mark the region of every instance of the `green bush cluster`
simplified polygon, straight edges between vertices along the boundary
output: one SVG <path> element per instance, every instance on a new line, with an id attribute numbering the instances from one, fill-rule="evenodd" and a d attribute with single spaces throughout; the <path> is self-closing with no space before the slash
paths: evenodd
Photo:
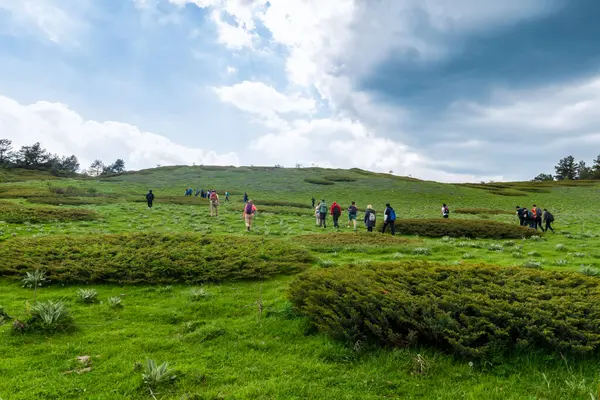
<path id="1" fill-rule="evenodd" d="M 48 191 L 52 194 L 57 196 L 76 197 L 96 196 L 98 191 L 94 188 L 84 188 L 73 186 L 56 186 L 48 183 Z"/>
<path id="2" fill-rule="evenodd" d="M 311 184 L 322 185 L 334 185 L 334 182 L 329 180 L 318 178 L 305 178 L 304 181 Z"/>
<path id="3" fill-rule="evenodd" d="M 355 182 L 357 179 L 351 176 L 345 175 L 327 175 L 323 177 L 325 178 L 323 179 L 328 180 L 334 182 Z"/>
<path id="4" fill-rule="evenodd" d="M 73 208 L 67 208 L 47 206 L 30 207 L 15 203 L 0 203 L 0 220 L 5 222 L 18 224 L 25 223 L 47 223 L 54 222 L 83 221 L 90 221 L 98 218 L 98 214 L 94 211 L 85 209 Z"/>
<path id="5" fill-rule="evenodd" d="M 529 237 L 540 234 L 535 230 L 515 224 L 510 224 L 493 221 L 487 221 L 455 219 L 443 219 L 402 219 L 396 221 L 396 232 L 408 235 L 417 235 L 429 237 L 442 237 L 446 236 L 453 237 L 483 238 L 496 239 L 517 239 L 525 237 Z M 383 222 L 378 222 L 378 229 L 381 230 Z M 387 232 L 391 232 L 388 228 Z"/>
<path id="6" fill-rule="evenodd" d="M 422 345 L 435 347 L 463 357 L 486 359 L 528 349 L 577 354 L 596 353 L 600 344 L 600 284 L 597 278 L 591 278 L 575 272 L 548 272 L 541 270 L 512 267 L 477 266 L 444 266 L 415 261 L 404 263 L 393 263 L 318 270 L 314 270 L 302 275 L 292 283 L 289 295 L 297 311 L 309 317 L 311 324 L 320 331 L 353 344 L 358 341 L 388 346 Z"/>
<path id="7" fill-rule="evenodd" d="M 480 215 L 478 214 L 485 215 L 511 215 L 515 214 L 514 212 L 507 210 L 492 209 L 480 208 L 458 208 L 453 211 L 454 213 L 459 214 Z"/>
<path id="8" fill-rule="evenodd" d="M 191 234 L 169 234 L 140 233 L 128 234 L 85 236 L 72 237 L 61 235 L 36 238 L 17 238 L 4 242 L 0 248 L 0 276 L 19 277 L 25 271 L 43 267 L 52 282 L 69 283 L 196 283 L 269 277 L 278 274 L 293 274 L 305 269 L 314 261 L 308 251 L 290 243 L 253 237 L 216 237 Z"/>
<path id="9" fill-rule="evenodd" d="M 409 239 L 396 236 L 376 234 L 365 232 L 354 233 L 354 232 L 339 233 L 333 232 L 331 233 L 303 235 L 297 236 L 293 239 L 295 243 L 307 246 L 313 250 L 320 250 L 324 248 L 334 248 L 342 246 L 403 246 L 411 244 L 418 243 L 419 241 Z"/>

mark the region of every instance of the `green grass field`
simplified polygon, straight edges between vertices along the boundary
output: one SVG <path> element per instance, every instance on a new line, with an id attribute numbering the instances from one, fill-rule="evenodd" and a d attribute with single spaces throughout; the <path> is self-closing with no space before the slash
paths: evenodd
<path id="1" fill-rule="evenodd" d="M 354 170 L 289 169 L 249 167 L 166 167 L 102 178 L 58 179 L 28 171 L 0 171 L 0 309 L 14 319 L 0 318 L 0 399 L 420 399 L 598 399 L 600 360 L 595 354 L 575 355 L 536 351 L 518 352 L 501 361 L 474 362 L 430 347 L 381 348 L 368 343 L 349 344 L 317 332 L 289 301 L 289 288 L 300 271 L 418 260 L 468 268 L 474 265 L 531 267 L 550 272 L 595 275 L 600 271 L 600 216 L 595 212 L 600 186 L 592 182 L 451 185 Z M 366 233 L 359 214 L 358 234 L 347 228 L 344 213 L 339 234 L 329 219 L 327 230 L 316 227 L 310 197 L 340 202 L 344 211 L 353 200 L 362 212 L 371 203 L 380 218 L 386 202 L 393 204 L 399 219 L 439 219 L 441 203 L 449 204 L 452 219 L 471 220 L 485 226 L 492 221 L 518 225 L 514 212 L 516 205 L 531 207 L 534 203 L 553 212 L 556 232 L 509 240 L 454 237 L 396 236 Z M 37 268 L 46 269 L 52 281 L 36 290 L 37 301 L 63 300 L 73 320 L 74 328 L 63 332 L 13 332 L 13 321 L 26 319 L 34 302 L 33 290 L 21 287 L 20 278 Z M 207 200 L 182 196 L 187 186 L 231 192 L 231 203 L 222 203 L 218 217 L 210 217 Z M 142 377 L 147 359 L 168 363 L 174 378 L 153 387 L 145 383 Z M 253 232 L 246 232 L 242 216 L 244 191 L 257 203 L 258 211 Z M 77 289 L 95 289 L 99 297 L 91 305 L 78 301 Z M 153 210 L 147 209 L 143 196 L 152 188 L 156 197 Z M 108 297 L 121 297 L 123 307 L 109 307 Z M 91 357 L 84 364 L 76 360 L 81 356 Z M 481 209 L 457 214 L 458 209 Z"/>

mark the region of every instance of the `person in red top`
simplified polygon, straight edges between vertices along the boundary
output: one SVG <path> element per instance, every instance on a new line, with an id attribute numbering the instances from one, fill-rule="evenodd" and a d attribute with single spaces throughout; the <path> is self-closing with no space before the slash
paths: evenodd
<path id="1" fill-rule="evenodd" d="M 334 226 L 334 228 L 338 228 L 339 230 L 339 219 L 341 215 L 341 207 L 334 201 L 330 209 L 330 212 L 333 218 Z"/>
<path id="2" fill-rule="evenodd" d="M 249 199 L 244 208 L 244 210 L 243 214 L 247 231 L 251 231 L 252 224 L 255 214 L 257 210 L 255 204 L 250 200 Z"/>

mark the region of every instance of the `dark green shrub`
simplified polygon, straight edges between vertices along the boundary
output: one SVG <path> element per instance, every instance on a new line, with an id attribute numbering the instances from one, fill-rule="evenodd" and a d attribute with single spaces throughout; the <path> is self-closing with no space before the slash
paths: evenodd
<path id="1" fill-rule="evenodd" d="M 305 245 L 312 250 L 317 251 L 340 247 L 353 247 L 376 246 L 395 247 L 418 243 L 420 242 L 397 236 L 385 235 L 374 233 L 363 232 L 357 233 L 349 233 L 336 233 L 314 234 L 297 236 L 293 238 L 294 243 Z"/>
<path id="2" fill-rule="evenodd" d="M 67 208 L 47 206 L 30 207 L 15 203 L 10 203 L 0 203 L 0 220 L 5 222 L 18 224 L 25 223 L 41 223 L 79 221 L 89 221 L 97 219 L 98 215 L 95 211 L 76 208 Z"/>
<path id="3" fill-rule="evenodd" d="M 540 234 L 535 230 L 517 225 L 493 221 L 489 221 L 453 219 L 443 219 L 402 219 L 396 221 L 396 232 L 401 234 L 412 235 L 417 235 L 429 237 L 442 237 L 446 236 L 453 237 L 483 238 L 498 239 L 516 239 L 525 237 L 529 237 Z M 383 222 L 378 222 L 378 229 L 381 230 Z M 391 232 L 388 228 L 387 232 Z"/>
<path id="4" fill-rule="evenodd" d="M 322 185 L 334 185 L 334 182 L 333 182 L 329 180 L 318 178 L 305 178 L 304 181 L 311 184 Z"/>
<path id="5" fill-rule="evenodd" d="M 177 282 L 196 283 L 269 277 L 279 274 L 293 274 L 305 269 L 314 261 L 308 251 L 285 242 L 251 237 L 220 236 L 216 237 L 191 234 L 120 234 L 72 237 L 60 235 L 35 238 L 16 238 L 3 242 L 0 248 L 0 276 L 19 277 L 27 270 L 43 267 L 53 283 L 172 283 Z"/>
<path id="6" fill-rule="evenodd" d="M 584 354 L 597 352 L 600 341 L 600 287 L 597 278 L 591 278 L 575 272 L 552 272 L 514 267 L 470 266 L 445 266 L 414 261 L 407 263 L 314 270 L 302 275 L 291 284 L 290 298 L 298 311 L 309 317 L 311 324 L 320 331 L 353 344 L 358 341 L 388 346 L 405 346 L 411 344 L 433 346 L 457 355 L 472 358 L 489 358 L 499 351 L 504 354 L 527 349 L 541 349 L 551 352 Z"/>
<path id="7" fill-rule="evenodd" d="M 355 182 L 357 179 L 353 177 L 345 175 L 327 175 L 323 177 L 325 178 L 323 179 L 328 180 L 334 182 Z"/>
<path id="8" fill-rule="evenodd" d="M 46 301 L 40 301 L 33 304 L 30 309 L 30 314 L 27 320 L 23 321 L 16 320 L 13 324 L 13 331 L 20 333 L 25 333 L 29 332 L 36 333 L 52 333 L 60 331 L 69 331 L 74 329 L 73 320 L 68 311 L 64 302 L 48 300 Z"/>
<path id="9" fill-rule="evenodd" d="M 527 193 L 524 192 L 519 190 L 505 189 L 507 190 L 500 190 L 490 191 L 492 194 L 501 196 L 518 197 L 527 196 Z"/>
<path id="10" fill-rule="evenodd" d="M 458 208 L 452 212 L 456 214 L 483 215 L 503 215 L 501 214 L 510 215 L 514 215 L 515 212 L 507 210 L 492 209 L 478 208 Z"/>

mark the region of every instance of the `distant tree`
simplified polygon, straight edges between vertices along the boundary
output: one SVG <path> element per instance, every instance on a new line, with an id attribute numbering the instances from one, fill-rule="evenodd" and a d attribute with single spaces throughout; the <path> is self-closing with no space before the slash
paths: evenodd
<path id="1" fill-rule="evenodd" d="M 96 159 L 90 166 L 87 171 L 86 170 L 87 175 L 95 177 L 100 176 L 104 171 L 105 167 L 104 163 L 100 160 Z"/>
<path id="2" fill-rule="evenodd" d="M 0 165 L 5 165 L 6 163 L 7 165 L 10 160 L 11 153 L 12 149 L 12 143 L 13 142 L 8 139 L 0 139 Z"/>
<path id="3" fill-rule="evenodd" d="M 580 161 L 577 165 L 577 179 L 583 180 L 592 179 L 593 175 L 593 173 L 592 168 L 587 166 L 585 162 L 586 161 Z"/>
<path id="4" fill-rule="evenodd" d="M 299 163 L 296 163 L 295 167 L 298 169 L 303 168 L 303 165 Z"/>
<path id="5" fill-rule="evenodd" d="M 558 164 L 555 166 L 556 176 L 556 180 L 573 180 L 577 178 L 577 166 L 573 156 L 569 156 L 560 160 Z"/>
<path id="6" fill-rule="evenodd" d="M 276 168 L 283 168 L 283 166 L 279 164 L 277 164 L 273 167 Z"/>
<path id="7" fill-rule="evenodd" d="M 55 171 L 59 174 L 73 174 L 78 172 L 80 165 L 76 156 L 72 155 L 73 156 L 65 157 L 66 156 L 61 157 L 55 165 Z"/>
<path id="8" fill-rule="evenodd" d="M 600 179 L 600 155 L 598 155 L 596 159 L 594 161 L 592 168 L 593 175 L 593 179 Z"/>
<path id="9" fill-rule="evenodd" d="M 554 179 L 554 177 L 550 174 L 541 173 L 533 179 L 533 181 L 540 182 L 549 181 L 553 181 Z"/>
<path id="10" fill-rule="evenodd" d="M 52 160 L 52 156 L 43 148 L 42 148 L 40 143 L 36 141 L 36 143 L 30 146 L 22 146 L 18 152 L 16 156 L 16 164 L 21 167 L 26 168 L 34 168 L 49 167 Z"/>
<path id="11" fill-rule="evenodd" d="M 102 173 L 103 174 L 112 174 L 121 173 L 125 171 L 125 162 L 121 159 L 117 159 L 114 163 L 104 167 Z"/>

